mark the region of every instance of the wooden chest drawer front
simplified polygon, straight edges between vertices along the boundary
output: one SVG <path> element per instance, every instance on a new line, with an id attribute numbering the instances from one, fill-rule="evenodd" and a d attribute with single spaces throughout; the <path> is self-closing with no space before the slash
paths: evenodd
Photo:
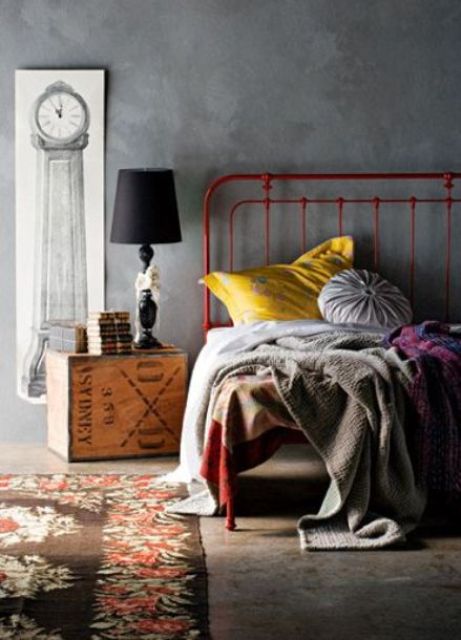
<path id="1" fill-rule="evenodd" d="M 70 371 L 71 414 L 70 445 L 71 459 L 81 459 L 174 453 L 179 452 L 179 443 L 185 400 L 186 358 L 184 354 L 158 358 L 82 358 L 73 361 Z"/>

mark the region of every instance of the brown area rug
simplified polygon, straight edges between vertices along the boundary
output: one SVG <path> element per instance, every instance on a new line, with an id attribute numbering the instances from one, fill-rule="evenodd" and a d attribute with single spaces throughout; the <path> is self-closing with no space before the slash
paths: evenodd
<path id="1" fill-rule="evenodd" d="M 146 475 L 0 475 L 0 638 L 10 640 L 137 640 L 200 640 L 208 638 L 207 578 L 197 519 L 165 513 L 166 505 L 185 496 L 175 487 L 154 484 L 155 477 Z"/>

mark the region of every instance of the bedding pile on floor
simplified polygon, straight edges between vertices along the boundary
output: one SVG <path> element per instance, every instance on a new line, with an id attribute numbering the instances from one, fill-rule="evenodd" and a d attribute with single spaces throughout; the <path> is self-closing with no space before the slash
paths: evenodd
<path id="1" fill-rule="evenodd" d="M 285 335 L 254 347 L 250 351 L 227 356 L 214 364 L 203 390 L 195 429 L 196 447 L 200 451 L 206 435 L 207 421 L 222 383 L 232 376 L 270 373 L 281 397 L 290 414 L 325 462 L 331 480 L 319 512 L 303 516 L 297 524 L 302 547 L 313 549 L 336 549 L 343 548 L 366 549 L 381 548 L 405 540 L 406 534 L 417 525 L 425 507 L 425 493 L 417 486 L 405 437 L 405 387 L 412 378 L 412 364 L 398 358 L 394 350 L 386 350 L 382 345 L 382 334 L 369 334 L 332 330 L 316 335 Z M 219 500 L 214 486 L 208 484 L 207 491 L 175 505 L 172 510 L 179 512 L 211 513 L 219 508 Z"/>

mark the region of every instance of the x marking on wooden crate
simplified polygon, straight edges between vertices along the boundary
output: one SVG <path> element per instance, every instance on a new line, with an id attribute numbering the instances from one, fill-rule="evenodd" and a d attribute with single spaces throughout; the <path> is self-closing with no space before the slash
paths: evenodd
<path id="1" fill-rule="evenodd" d="M 120 369 L 121 375 L 125 378 L 127 382 L 138 395 L 147 407 L 144 413 L 131 430 L 127 434 L 125 439 L 121 444 L 122 447 L 126 446 L 130 439 L 138 432 L 139 428 L 148 415 L 151 414 L 155 416 L 162 425 L 165 431 L 171 435 L 175 442 L 179 443 L 177 434 L 169 427 L 167 423 L 160 414 L 156 407 L 159 401 L 180 371 L 180 367 L 178 366 L 166 381 L 154 400 L 150 400 L 144 393 L 138 384 L 122 369 Z"/>

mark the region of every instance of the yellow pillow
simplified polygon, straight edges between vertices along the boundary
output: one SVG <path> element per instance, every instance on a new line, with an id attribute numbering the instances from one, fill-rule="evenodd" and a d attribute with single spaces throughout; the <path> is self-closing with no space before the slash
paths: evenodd
<path id="1" fill-rule="evenodd" d="M 335 274 L 343 270 L 352 268 L 354 247 L 353 239 L 349 235 L 330 239 L 307 252 L 291 264 L 278 264 L 231 273 L 214 272 L 204 276 L 203 281 L 213 294 L 224 303 L 234 324 L 249 324 L 257 321 L 268 320 L 322 319 L 317 303 L 317 299 L 322 288 Z"/>

